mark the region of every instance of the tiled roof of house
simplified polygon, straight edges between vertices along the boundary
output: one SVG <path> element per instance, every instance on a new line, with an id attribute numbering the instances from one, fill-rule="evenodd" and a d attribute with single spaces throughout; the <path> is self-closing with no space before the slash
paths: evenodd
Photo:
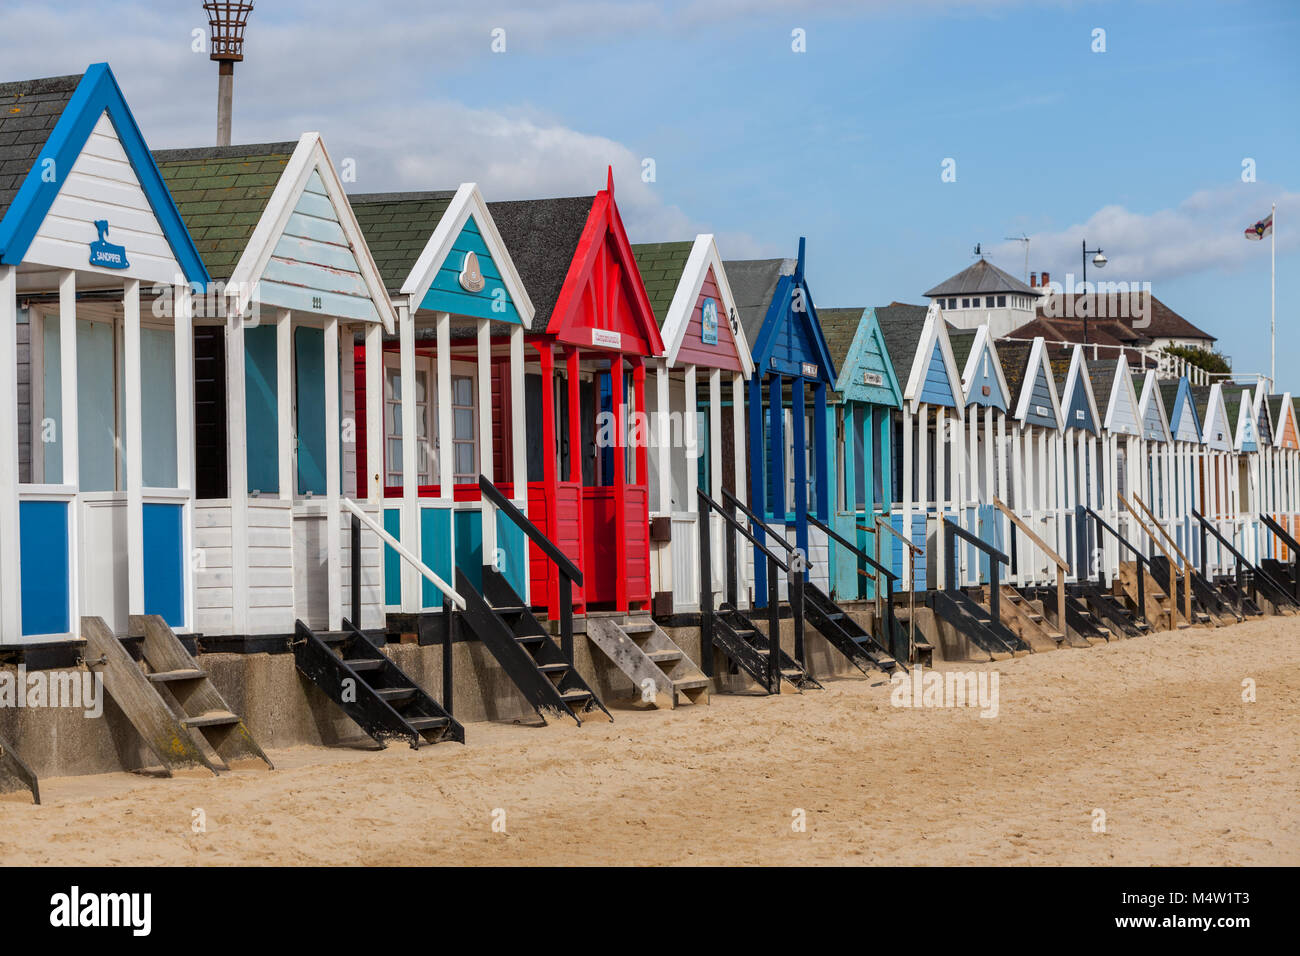
<path id="1" fill-rule="evenodd" d="M 153 157 L 203 260 L 214 279 L 228 279 L 242 255 L 297 144 L 293 142 L 153 151 Z"/>
<path id="2" fill-rule="evenodd" d="M 455 195 L 455 191 L 436 191 L 380 194 L 358 194 L 349 196 L 350 204 L 387 289 L 393 293 L 401 288 Z"/>
<path id="3" fill-rule="evenodd" d="M 1103 330 L 1125 342 L 1145 342 L 1159 338 L 1201 340 L 1209 348 L 1217 339 L 1194 325 L 1150 293 L 1139 293 L 1139 298 L 1091 294 L 1049 295 L 1038 301 L 1037 314 L 1040 319 L 1047 319 L 1060 329 L 1069 331 L 1072 336 L 1082 334 L 1082 312 L 1088 312 L 1089 339 L 1093 340 L 1094 330 Z M 1072 337 L 1069 341 L 1083 341 Z"/>
<path id="4" fill-rule="evenodd" d="M 4 217 L 81 80 L 81 74 L 5 83 L 0 84 L 0 220 Z"/>
<path id="5" fill-rule="evenodd" d="M 643 283 L 658 325 L 662 328 L 694 244 L 693 240 L 655 243 L 634 244 L 632 248 Z"/>
<path id="6" fill-rule="evenodd" d="M 1037 291 L 986 260 L 982 258 L 975 263 L 946 280 L 925 293 L 927 297 L 983 293 L 1011 292 L 1033 296 L 1037 296 Z"/>
<path id="7" fill-rule="evenodd" d="M 489 211 L 535 309 L 534 328 L 546 328 L 576 252 L 578 243 L 590 214 L 595 196 L 493 202 L 488 204 Z"/>

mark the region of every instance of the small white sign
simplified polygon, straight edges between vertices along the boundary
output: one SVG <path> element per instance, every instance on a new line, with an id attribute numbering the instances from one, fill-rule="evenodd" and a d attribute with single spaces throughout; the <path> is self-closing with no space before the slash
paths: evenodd
<path id="1" fill-rule="evenodd" d="M 816 378 L 818 375 L 819 368 L 817 364 L 804 362 L 801 365 L 802 374 L 806 377 L 812 378 Z"/>
<path id="2" fill-rule="evenodd" d="M 599 329 L 591 329 L 591 342 L 593 346 L 616 349 L 621 349 L 621 333 L 615 331 Z"/>
<path id="3" fill-rule="evenodd" d="M 1035 411 L 1038 415 L 1045 416 L 1050 416 L 1050 411 L 1047 407 L 1039 405 L 1035 405 Z"/>
<path id="4" fill-rule="evenodd" d="M 882 374 L 864 370 L 863 375 L 864 384 L 871 386 L 879 386 L 883 385 L 883 379 Z"/>

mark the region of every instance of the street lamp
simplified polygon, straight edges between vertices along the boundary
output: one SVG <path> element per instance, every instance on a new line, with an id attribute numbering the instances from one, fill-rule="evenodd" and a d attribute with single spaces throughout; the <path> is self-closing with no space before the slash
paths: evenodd
<path id="1" fill-rule="evenodd" d="M 217 145 L 222 146 L 230 145 L 233 92 L 233 71 L 235 63 L 243 60 L 242 50 L 246 24 L 255 4 L 238 0 L 205 0 L 203 5 L 209 19 L 211 48 L 210 59 L 219 63 L 218 116 Z"/>
<path id="2" fill-rule="evenodd" d="M 1082 242 L 1082 263 L 1083 269 L 1082 280 L 1086 290 L 1086 272 L 1089 253 L 1095 253 L 1093 263 L 1097 269 L 1103 268 L 1108 261 L 1100 248 L 1088 250 L 1085 238 Z M 1088 342 L 1088 310 L 1085 309 L 1083 320 L 1083 341 L 1086 346 Z M 1093 305 L 1096 305 L 1097 299 L 1095 293 Z"/>

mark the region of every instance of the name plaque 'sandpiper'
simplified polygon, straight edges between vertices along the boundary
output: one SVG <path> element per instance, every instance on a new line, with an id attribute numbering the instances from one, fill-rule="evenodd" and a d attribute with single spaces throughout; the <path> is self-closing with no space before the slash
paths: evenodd
<path id="1" fill-rule="evenodd" d="M 96 220 L 95 225 L 99 236 L 98 240 L 89 244 L 90 250 L 89 264 L 96 266 L 112 269 L 127 269 L 130 265 L 125 252 L 125 247 L 108 242 L 106 238 L 109 230 L 108 220 Z"/>
<path id="2" fill-rule="evenodd" d="M 617 331 L 598 329 L 591 329 L 591 336 L 592 345 L 595 346 L 616 349 L 621 349 L 622 345 L 621 338 L 621 333 Z"/>

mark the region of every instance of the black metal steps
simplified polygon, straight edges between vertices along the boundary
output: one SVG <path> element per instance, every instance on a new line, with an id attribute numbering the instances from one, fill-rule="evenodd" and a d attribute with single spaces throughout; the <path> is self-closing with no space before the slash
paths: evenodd
<path id="1" fill-rule="evenodd" d="M 395 739 L 405 739 L 412 748 L 448 740 L 464 743 L 464 728 L 393 661 L 381 652 L 358 630 L 345 620 L 343 631 L 317 635 L 300 620 L 296 624 L 293 650 L 297 669 L 332 701 L 369 736 L 382 746 Z"/>
<path id="2" fill-rule="evenodd" d="M 490 566 L 483 566 L 483 593 L 477 591 L 461 570 L 457 569 L 456 588 L 467 604 L 460 617 L 498 661 L 508 676 L 540 717 L 569 717 L 581 725 L 582 717 L 599 711 L 612 720 L 612 716 L 545 629 L 502 575 Z"/>
<path id="3" fill-rule="evenodd" d="M 778 687 L 769 686 L 769 656 L 771 645 L 768 637 L 753 620 L 729 603 L 724 603 L 715 614 L 713 630 L 713 644 L 720 650 L 738 667 L 770 694 L 780 692 Z M 777 640 L 777 668 L 781 677 L 799 690 L 814 688 L 821 689 L 822 685 L 780 647 Z"/>
<path id="4" fill-rule="evenodd" d="M 861 671 L 869 674 L 877 671 L 892 674 L 899 666 L 898 661 L 869 633 L 833 602 L 831 598 L 809 581 L 804 586 L 804 607 L 805 619 L 833 646 Z"/>

